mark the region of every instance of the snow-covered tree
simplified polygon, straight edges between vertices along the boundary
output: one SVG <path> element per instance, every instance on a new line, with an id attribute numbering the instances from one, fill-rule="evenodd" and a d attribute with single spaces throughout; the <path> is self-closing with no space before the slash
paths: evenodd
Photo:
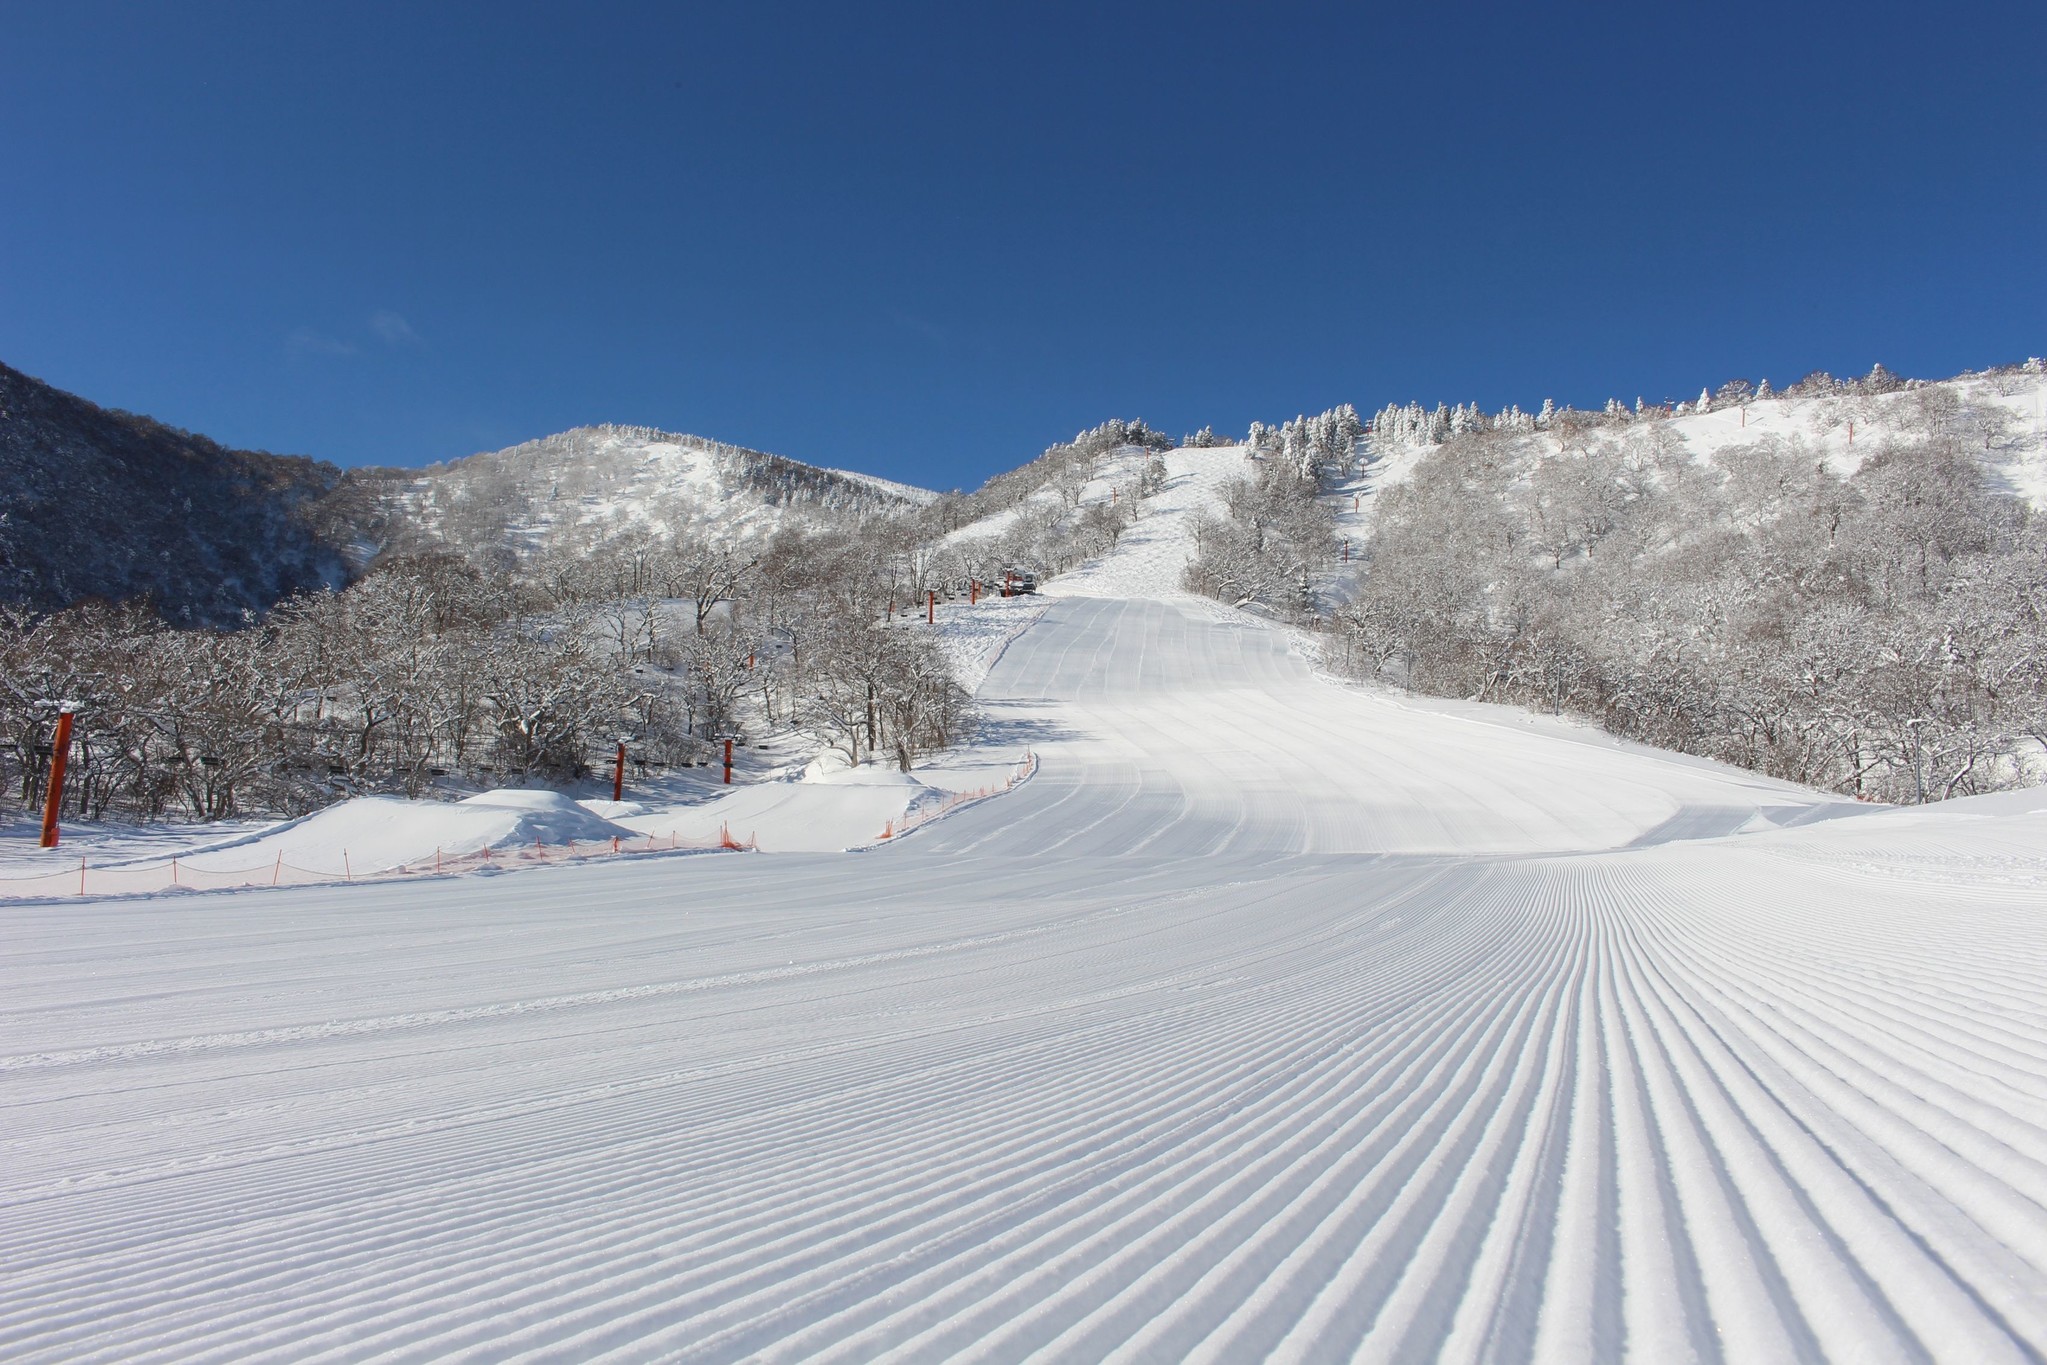
<path id="1" fill-rule="evenodd" d="M 1938 402 L 1926 408 L 1939 430 L 1915 444 L 1891 440 L 1844 478 L 1799 442 L 1771 439 L 1721 449 L 1709 464 L 1693 463 L 1667 425 L 1649 422 L 1560 451 L 1503 429 L 1443 444 L 1375 500 L 1374 535 L 1333 658 L 1421 690 L 1582 710 L 1619 734 L 1886 801 L 1935 799 L 2032 780 L 2039 768 L 2028 753 L 2047 723 L 2047 532 L 2012 498 L 1991 488 Z"/>

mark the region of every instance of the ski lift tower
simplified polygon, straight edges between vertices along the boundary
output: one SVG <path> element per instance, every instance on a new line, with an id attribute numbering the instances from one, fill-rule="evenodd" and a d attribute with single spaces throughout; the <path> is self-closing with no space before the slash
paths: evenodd
<path id="1" fill-rule="evenodd" d="M 723 742 L 723 785 L 732 784 L 733 762 L 733 748 L 735 741 L 741 737 L 740 732 L 733 728 L 723 728 L 716 733 L 715 737 Z"/>

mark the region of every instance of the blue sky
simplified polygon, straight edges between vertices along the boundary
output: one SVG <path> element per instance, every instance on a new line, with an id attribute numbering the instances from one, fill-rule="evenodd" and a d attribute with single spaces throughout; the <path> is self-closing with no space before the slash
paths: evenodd
<path id="1" fill-rule="evenodd" d="M 966 486 L 1110 415 L 1231 430 L 1347 401 L 1577 402 L 1687 395 L 1736 375 L 1787 382 L 1814 368 L 1938 376 L 2047 351 L 2046 5 L 1668 6 L 754 5 L 112 5 L 0 1 L 0 360 L 78 393 L 243 445 L 357 463 L 428 463 L 594 421 L 656 424 L 930 485 Z"/>

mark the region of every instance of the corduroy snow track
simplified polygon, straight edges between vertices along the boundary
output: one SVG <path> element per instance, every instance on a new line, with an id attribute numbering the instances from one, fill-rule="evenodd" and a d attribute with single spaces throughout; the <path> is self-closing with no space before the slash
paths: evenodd
<path id="1" fill-rule="evenodd" d="M 1317 678 L 1285 634 L 1171 595 L 1086 577 L 1002 654 L 981 693 L 999 742 L 1038 755 L 1033 780 L 865 854 L 600 861 L 499 877 L 4 907 L 6 994 L 0 1005 L 0 1354 L 12 1359 L 1373 1360 L 2032 1361 L 2047 1347 L 2047 793 L 1893 813 L 1498 712 L 1345 689 Z"/>

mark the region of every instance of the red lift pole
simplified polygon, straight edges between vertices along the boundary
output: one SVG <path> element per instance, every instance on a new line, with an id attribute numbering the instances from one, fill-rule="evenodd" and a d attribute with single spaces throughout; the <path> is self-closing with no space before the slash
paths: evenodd
<path id="1" fill-rule="evenodd" d="M 623 781 L 626 759 L 626 744 L 622 739 L 617 748 L 614 777 L 614 802 L 622 801 L 623 789 Z"/>
<path id="2" fill-rule="evenodd" d="M 724 756 L 723 781 L 724 785 L 730 785 L 732 780 L 732 762 L 733 741 L 728 737 L 724 742 Z"/>
<path id="3" fill-rule="evenodd" d="M 930 590 L 928 594 L 927 607 L 927 624 L 935 624 L 935 590 Z"/>
<path id="4" fill-rule="evenodd" d="M 52 754 L 41 835 L 40 846 L 46 848 L 58 847 L 60 834 L 58 823 L 62 800 L 65 775 L 74 720 L 73 712 L 67 710 L 60 712 L 52 745 Z"/>

